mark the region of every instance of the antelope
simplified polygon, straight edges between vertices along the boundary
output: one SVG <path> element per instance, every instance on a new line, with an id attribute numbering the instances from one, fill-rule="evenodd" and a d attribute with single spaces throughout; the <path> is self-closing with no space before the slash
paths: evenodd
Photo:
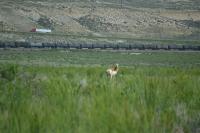
<path id="1" fill-rule="evenodd" d="M 112 80 L 112 77 L 116 75 L 118 73 L 119 67 L 118 66 L 120 65 L 116 64 L 113 66 L 113 67 L 106 70 L 107 76 L 109 76 Z"/>

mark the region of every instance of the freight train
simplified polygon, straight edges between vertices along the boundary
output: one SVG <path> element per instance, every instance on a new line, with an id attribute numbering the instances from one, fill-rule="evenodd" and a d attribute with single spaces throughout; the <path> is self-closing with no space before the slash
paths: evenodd
<path id="1" fill-rule="evenodd" d="M 20 48 L 18 47 L 27 48 L 58 48 L 77 49 L 106 49 L 117 50 L 121 49 L 128 50 L 132 50 L 136 49 L 141 50 L 196 50 L 200 51 L 200 45 L 184 45 L 170 44 L 166 45 L 162 44 L 142 44 L 128 43 L 110 44 L 103 44 L 79 43 L 46 43 L 48 42 L 43 43 L 25 42 L 2 42 L 1 40 L 0 44 L 0 48 Z"/>

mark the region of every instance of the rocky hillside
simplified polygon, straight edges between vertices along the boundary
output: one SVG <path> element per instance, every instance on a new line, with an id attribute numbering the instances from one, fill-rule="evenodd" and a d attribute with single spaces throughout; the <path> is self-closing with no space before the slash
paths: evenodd
<path id="1" fill-rule="evenodd" d="M 181 38 L 198 40 L 200 37 L 200 2 L 197 0 L 150 0 L 147 2 L 144 0 L 118 0 L 117 2 L 113 0 L 83 0 L 80 2 L 77 0 L 70 0 L 66 1 L 60 0 L 54 1 L 56 0 L 31 0 L 27 1 L 23 0 L 4 0 L 0 2 L 0 31 L 18 31 L 29 32 L 33 28 L 47 28 L 52 30 L 52 33 L 56 33 L 91 34 L 98 36 L 107 36 L 145 38 L 168 39 Z"/>

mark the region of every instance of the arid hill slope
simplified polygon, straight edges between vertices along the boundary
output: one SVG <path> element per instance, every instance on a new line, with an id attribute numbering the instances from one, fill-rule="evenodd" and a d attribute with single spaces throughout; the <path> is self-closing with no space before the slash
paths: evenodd
<path id="1" fill-rule="evenodd" d="M 200 11 L 198 7 L 199 5 L 194 6 L 194 10 L 189 4 L 188 6 L 186 2 L 195 3 L 195 0 L 167 0 L 162 4 L 163 0 L 159 0 L 156 8 L 155 5 L 155 0 L 150 0 L 154 2 L 154 6 L 152 5 L 147 6 L 149 3 L 139 6 L 139 2 L 143 2 L 138 0 L 134 6 L 134 0 L 130 1 L 126 0 L 123 4 L 117 3 L 106 2 L 102 0 L 90 2 L 72 2 L 64 2 L 60 0 L 56 2 L 48 1 L 36 1 L 32 0 L 28 1 L 13 1 L 0 1 L 0 31 L 17 31 L 30 32 L 31 29 L 35 27 L 38 28 L 45 28 L 52 29 L 52 33 L 62 33 L 85 34 L 91 34 L 101 36 L 115 36 L 147 38 L 172 39 L 176 38 L 193 39 L 198 40 L 200 32 Z M 170 6 L 165 3 L 173 2 L 177 4 L 170 9 L 166 9 Z M 167 8 L 162 8 L 165 4 Z M 186 9 L 184 9 L 184 2 L 185 4 Z M 180 3 L 178 7 L 178 3 Z"/>

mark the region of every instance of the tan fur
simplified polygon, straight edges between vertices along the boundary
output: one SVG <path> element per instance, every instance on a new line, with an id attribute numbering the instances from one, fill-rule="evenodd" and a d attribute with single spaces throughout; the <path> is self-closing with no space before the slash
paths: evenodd
<path id="1" fill-rule="evenodd" d="M 118 64 L 115 64 L 113 67 L 106 70 L 107 76 L 108 76 L 112 79 L 113 76 L 117 75 L 119 69 Z"/>

